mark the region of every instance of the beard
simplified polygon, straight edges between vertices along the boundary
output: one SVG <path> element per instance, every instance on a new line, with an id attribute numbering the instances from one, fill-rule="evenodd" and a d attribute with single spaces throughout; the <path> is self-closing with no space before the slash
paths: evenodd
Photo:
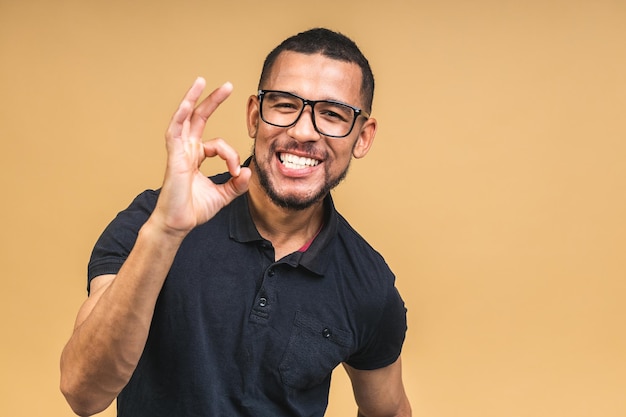
<path id="1" fill-rule="evenodd" d="M 254 163 L 254 169 L 259 178 L 259 182 L 261 186 L 273 203 L 280 207 L 291 210 L 303 210 L 312 206 L 325 198 L 330 192 L 333 189 L 343 181 L 347 175 L 349 168 L 350 162 L 338 176 L 332 178 L 329 171 L 325 169 L 324 181 L 320 188 L 307 196 L 281 195 L 277 190 L 270 177 L 268 170 L 263 169 L 258 162 L 254 146 L 252 152 L 252 159 Z M 267 166 L 270 164 L 272 159 L 276 153 L 273 145 L 268 154 Z M 291 146 L 292 149 L 299 146 Z"/>

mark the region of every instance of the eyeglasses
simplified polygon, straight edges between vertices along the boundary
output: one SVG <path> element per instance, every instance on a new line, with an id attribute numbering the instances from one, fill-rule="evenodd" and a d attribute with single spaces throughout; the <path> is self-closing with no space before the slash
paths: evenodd
<path id="1" fill-rule="evenodd" d="M 277 90 L 259 90 L 258 95 L 260 102 L 260 116 L 264 122 L 277 127 L 290 127 L 297 123 L 303 112 L 306 105 L 311 105 L 311 114 L 313 126 L 317 132 L 325 136 L 336 138 L 342 138 L 348 136 L 354 127 L 356 120 L 360 115 L 369 119 L 369 114 L 361 109 L 347 104 L 331 100 L 308 100 L 291 93 Z"/>

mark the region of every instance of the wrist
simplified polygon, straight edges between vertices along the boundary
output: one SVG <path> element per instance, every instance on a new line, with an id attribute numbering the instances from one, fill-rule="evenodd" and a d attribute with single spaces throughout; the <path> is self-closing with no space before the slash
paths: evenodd
<path id="1" fill-rule="evenodd" d="M 166 246 L 172 246 L 177 248 L 182 242 L 189 232 L 191 230 L 177 229 L 169 226 L 164 222 L 162 221 L 153 213 L 139 231 L 139 236 L 150 241 L 158 242 Z"/>

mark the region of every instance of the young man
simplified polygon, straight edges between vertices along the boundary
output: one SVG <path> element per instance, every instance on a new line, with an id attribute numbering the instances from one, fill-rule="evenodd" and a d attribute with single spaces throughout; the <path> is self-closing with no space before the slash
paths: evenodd
<path id="1" fill-rule="evenodd" d="M 372 146 L 378 122 L 369 116 L 375 83 L 368 63 L 351 39 L 326 29 L 314 29 L 287 39 L 267 56 L 257 94 L 248 98 L 247 128 L 254 141 L 253 155 L 241 166 L 238 154 L 222 139 L 201 142 L 206 121 L 233 89 L 228 82 L 197 104 L 206 82 L 197 78 L 174 115 L 166 134 L 168 161 L 162 189 L 143 193 L 107 227 L 94 249 L 89 266 L 89 296 L 78 313 L 74 332 L 61 357 L 61 389 L 76 414 L 89 416 L 104 409 L 117 397 L 119 417 L 254 416 L 323 416 L 327 405 L 331 371 L 342 362 L 351 380 L 360 416 L 409 416 L 412 412 L 402 384 L 400 354 L 406 329 L 406 308 L 394 286 L 394 277 L 381 256 L 364 241 L 335 209 L 329 192 L 345 177 L 351 159 L 364 157 Z M 206 157 L 224 158 L 229 172 L 208 179 L 197 170 Z"/>

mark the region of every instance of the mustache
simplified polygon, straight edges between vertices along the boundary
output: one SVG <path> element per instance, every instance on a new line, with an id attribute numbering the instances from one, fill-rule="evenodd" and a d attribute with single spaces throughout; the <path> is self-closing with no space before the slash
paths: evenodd
<path id="1" fill-rule="evenodd" d="M 303 153 L 314 159 L 323 160 L 327 159 L 328 155 L 327 151 L 319 149 L 315 142 L 306 142 L 302 143 L 294 140 L 289 142 L 285 144 L 280 144 L 281 152 L 287 152 L 296 151 L 300 153 Z M 279 146 L 279 144 L 275 142 L 270 145 L 272 153 L 276 153 Z"/>

